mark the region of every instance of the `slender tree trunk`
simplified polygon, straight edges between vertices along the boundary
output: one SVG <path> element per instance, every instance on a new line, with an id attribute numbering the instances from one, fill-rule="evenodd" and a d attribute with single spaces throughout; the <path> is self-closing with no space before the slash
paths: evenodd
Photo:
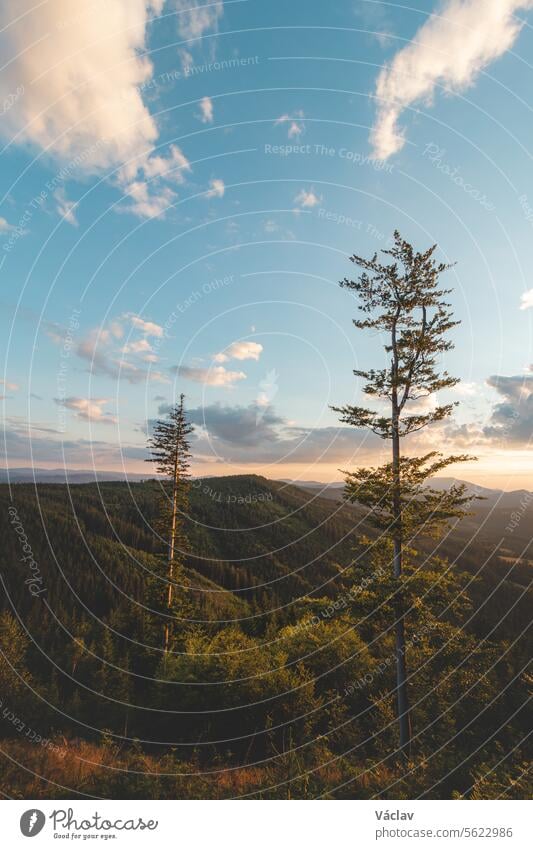
<path id="1" fill-rule="evenodd" d="M 170 531 L 168 553 L 168 579 L 167 602 L 167 610 L 169 614 L 172 606 L 173 592 L 174 559 L 177 513 L 178 479 L 178 466 L 177 449 L 176 451 L 176 459 L 174 467 L 173 482 L 173 487 Z M 170 622 L 167 617 L 165 625 L 164 640 L 164 654 L 168 654 L 170 639 Z"/>
<path id="2" fill-rule="evenodd" d="M 406 660 L 403 595 L 399 590 L 395 596 L 395 646 L 398 714 L 400 738 L 400 750 L 405 757 L 410 757 L 411 729 L 407 688 L 407 671 Z M 400 453 L 399 414 L 396 394 L 394 390 L 393 395 L 392 437 L 393 485 L 393 573 L 395 578 L 400 578 L 402 571 L 402 541 Z"/>

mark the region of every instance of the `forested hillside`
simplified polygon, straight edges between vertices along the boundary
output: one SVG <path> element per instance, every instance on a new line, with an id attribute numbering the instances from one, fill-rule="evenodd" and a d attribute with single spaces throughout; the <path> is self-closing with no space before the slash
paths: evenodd
<path id="1" fill-rule="evenodd" d="M 527 791 L 528 626 L 533 598 L 527 548 L 518 556 L 517 540 L 531 538 L 530 514 L 525 510 L 519 531 L 502 544 L 484 531 L 484 506 L 442 541 L 420 540 L 409 578 L 413 593 L 413 613 L 407 637 L 411 661 L 411 691 L 416 733 L 409 770 L 394 760 L 393 639 L 387 624 L 387 581 L 369 567 L 367 552 L 374 535 L 362 507 L 343 504 L 288 484 L 251 475 L 195 480 L 191 488 L 191 510 L 186 522 L 190 545 L 183 588 L 182 621 L 175 626 L 176 648 L 165 660 L 161 648 L 161 621 L 167 614 L 160 602 L 162 545 L 153 530 L 160 487 L 158 481 L 77 485 L 27 484 L 0 487 L 2 608 L 0 677 L 3 791 L 12 797 L 80 796 L 224 798 L 232 796 L 370 798 L 496 796 L 501 792 L 522 797 Z M 513 752 L 512 766 L 502 754 Z"/>

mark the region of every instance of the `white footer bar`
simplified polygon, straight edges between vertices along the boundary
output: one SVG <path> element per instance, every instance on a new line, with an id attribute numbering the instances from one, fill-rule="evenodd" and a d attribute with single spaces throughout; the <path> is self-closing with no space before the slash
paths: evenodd
<path id="1" fill-rule="evenodd" d="M 11 800 L 0 803 L 1 843 L 7 847 L 28 845 L 28 838 L 35 837 L 34 847 L 84 845 L 139 846 L 232 849 L 285 849 L 289 847 L 312 849 L 386 847 L 450 847 L 529 849 L 533 846 L 533 802 L 523 801 L 321 801 L 184 801 L 122 800 L 28 801 Z"/>

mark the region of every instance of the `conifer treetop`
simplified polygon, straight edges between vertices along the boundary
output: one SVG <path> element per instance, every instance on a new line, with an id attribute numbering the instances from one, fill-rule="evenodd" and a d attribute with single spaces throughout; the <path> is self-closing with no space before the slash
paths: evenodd
<path id="1" fill-rule="evenodd" d="M 380 262 L 376 253 L 370 260 L 353 254 L 349 259 L 363 270 L 357 280 L 343 279 L 340 285 L 353 291 L 359 301 L 358 308 L 364 317 L 353 320 L 357 329 L 369 329 L 386 334 L 385 352 L 390 356 L 390 365 L 380 369 L 354 370 L 354 374 L 364 380 L 363 392 L 370 397 L 393 402 L 400 436 L 405 436 L 450 415 L 456 403 L 437 405 L 429 411 L 406 414 L 405 407 L 455 385 L 460 381 L 445 370 L 438 372 L 437 357 L 455 347 L 446 334 L 460 322 L 453 319 L 451 306 L 446 299 L 451 290 L 439 287 L 439 276 L 453 266 L 434 260 L 435 244 L 423 252 L 418 252 L 395 230 L 393 247 L 380 253 L 392 258 L 392 262 Z M 383 439 L 392 439 L 393 423 L 390 416 L 383 416 L 374 410 L 357 406 L 333 408 L 341 414 L 341 421 L 357 427 L 367 427 Z"/>
<path id="2" fill-rule="evenodd" d="M 191 477 L 189 472 L 191 455 L 189 437 L 194 430 L 193 425 L 187 421 L 184 404 L 185 396 L 181 393 L 179 402 L 170 408 L 167 418 L 163 420 L 158 420 L 154 428 L 153 434 L 148 444 L 152 455 L 147 461 L 157 463 L 157 471 L 161 474 L 173 478 L 185 479 Z"/>

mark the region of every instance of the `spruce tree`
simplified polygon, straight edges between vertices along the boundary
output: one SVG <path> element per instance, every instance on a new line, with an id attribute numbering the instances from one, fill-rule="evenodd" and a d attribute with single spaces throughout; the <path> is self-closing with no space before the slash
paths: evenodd
<path id="1" fill-rule="evenodd" d="M 446 299 L 451 290 L 440 288 L 440 275 L 451 267 L 434 260 L 435 244 L 424 252 L 418 252 L 395 231 L 392 249 L 380 252 L 393 260 L 380 262 L 376 253 L 370 260 L 356 255 L 349 259 L 363 271 L 356 281 L 345 279 L 339 284 L 355 293 L 362 317 L 354 320 L 355 327 L 380 333 L 385 339 L 386 364 L 381 368 L 354 371 L 355 376 L 365 381 L 361 391 L 386 407 L 378 410 L 350 405 L 334 409 L 341 414 L 341 421 L 358 428 L 366 428 L 391 444 L 391 461 L 374 468 L 362 468 L 346 473 L 345 498 L 369 507 L 369 519 L 391 543 L 397 703 L 399 727 L 400 750 L 405 757 L 410 755 L 411 727 L 408 691 L 405 629 L 406 611 L 404 579 L 402 572 L 403 552 L 420 535 L 434 535 L 453 518 L 464 515 L 466 504 L 471 500 L 464 485 L 454 485 L 442 493 L 428 485 L 428 479 L 452 464 L 470 459 L 467 455 L 444 456 L 434 450 L 420 457 L 404 455 L 404 438 L 449 417 L 457 402 L 420 408 L 420 402 L 441 391 L 454 386 L 460 381 L 439 366 L 438 360 L 454 346 L 447 335 L 458 324 Z"/>
<path id="2" fill-rule="evenodd" d="M 187 512 L 190 481 L 190 462 L 191 456 L 189 438 L 194 428 L 187 420 L 184 405 L 185 396 L 181 393 L 179 402 L 169 411 L 167 419 L 157 421 L 149 445 L 152 457 L 148 460 L 157 464 L 157 471 L 164 476 L 159 525 L 166 543 L 167 582 L 166 597 L 167 616 L 164 632 L 163 648 L 166 656 L 170 645 L 170 621 L 175 585 L 183 570 L 184 559 L 188 546 L 188 541 L 185 526 L 185 519 Z"/>

